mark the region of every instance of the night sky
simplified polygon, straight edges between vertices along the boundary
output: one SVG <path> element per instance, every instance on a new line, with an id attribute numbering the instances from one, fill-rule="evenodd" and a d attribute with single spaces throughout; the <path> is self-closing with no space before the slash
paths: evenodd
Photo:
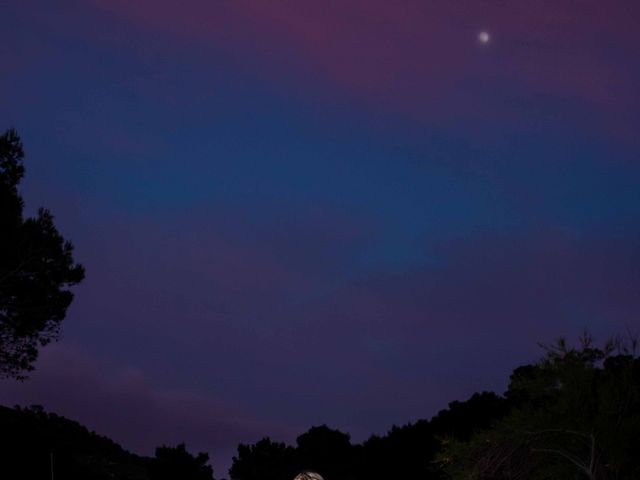
<path id="1" fill-rule="evenodd" d="M 16 127 L 25 144 L 27 173 L 22 188 L 29 212 L 47 205 L 88 273 L 64 322 L 60 342 L 44 349 L 30 381 L 0 383 L 1 404 L 36 404 L 79 421 L 136 452 L 150 455 L 158 444 L 186 441 L 188 449 L 210 451 L 217 477 L 225 475 L 238 442 L 252 443 L 267 435 L 289 443 L 312 425 L 326 424 L 350 433 L 356 442 L 396 425 L 429 417 L 452 401 L 482 390 L 504 391 L 510 370 L 541 355 L 538 345 L 564 335 L 575 338 L 587 327 L 597 338 L 640 328 L 640 7 L 637 0 L 4 0 L 0 16 L 0 129 Z"/>

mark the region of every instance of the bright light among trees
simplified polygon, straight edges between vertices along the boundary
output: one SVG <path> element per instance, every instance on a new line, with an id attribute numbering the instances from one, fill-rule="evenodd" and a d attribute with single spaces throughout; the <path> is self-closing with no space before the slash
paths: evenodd
<path id="1" fill-rule="evenodd" d="M 306 471 L 302 472 L 295 477 L 294 480 L 324 480 L 322 476 L 319 474 L 314 472 Z"/>

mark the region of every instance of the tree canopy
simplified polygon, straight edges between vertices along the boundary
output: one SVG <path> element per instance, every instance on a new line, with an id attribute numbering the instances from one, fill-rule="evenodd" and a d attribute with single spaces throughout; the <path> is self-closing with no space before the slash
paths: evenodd
<path id="1" fill-rule="evenodd" d="M 384 436 L 373 436 L 361 444 L 351 444 L 350 435 L 323 425 L 312 427 L 297 438 L 295 447 L 276 442 L 266 438 L 253 445 L 240 445 L 229 474 L 232 480 L 290 480 L 299 472 L 311 470 L 320 474 L 326 480 L 386 480 L 394 478 L 416 478 L 433 479 L 442 478 L 434 459 L 441 447 L 440 438 L 447 435 L 460 440 L 466 440 L 477 430 L 488 426 L 507 413 L 506 400 L 492 393 L 484 392 L 475 394 L 467 400 L 454 402 L 430 420 L 422 420 L 399 427 L 395 426 Z"/>
<path id="2" fill-rule="evenodd" d="M 455 401 L 429 420 L 424 419 L 402 426 L 394 426 L 383 436 L 372 436 L 362 444 L 352 444 L 348 434 L 324 426 L 314 427 L 298 437 L 295 447 L 265 439 L 254 445 L 240 445 L 230 472 L 231 480 L 290 480 L 296 473 L 309 469 L 317 472 L 327 480 L 386 480 L 394 478 L 408 478 L 466 480 L 549 480 L 559 478 L 629 480 L 640 478 L 640 375 L 640 360 L 633 337 L 627 342 L 613 339 L 598 349 L 586 333 L 575 348 L 563 340 L 546 348 L 541 361 L 516 368 L 512 373 L 507 391 L 502 395 L 488 392 L 476 393 L 465 401 Z"/>
<path id="3" fill-rule="evenodd" d="M 15 130 L 7 130 L 0 138 L 0 377 L 24 378 L 26 373 L 32 370 L 40 348 L 58 338 L 60 325 L 74 296 L 69 288 L 84 280 L 84 268 L 73 260 L 73 245 L 64 239 L 55 226 L 52 214 L 46 208 L 40 208 L 35 217 L 23 218 L 24 202 L 17 188 L 25 173 L 23 162 L 24 156 L 23 144 Z"/>
<path id="4" fill-rule="evenodd" d="M 241 444 L 229 473 L 232 480 L 292 480 L 300 472 L 315 471 L 326 480 L 387 480 L 397 478 L 421 478 L 427 480 L 550 480 L 554 479 L 633 480 L 640 478 L 640 362 L 634 341 L 627 347 L 614 340 L 597 349 L 587 335 L 576 348 L 563 341 L 547 349 L 541 361 L 514 369 L 505 395 L 486 392 L 473 394 L 467 401 L 455 401 L 430 419 L 393 427 L 383 436 L 372 436 L 360 445 L 352 443 L 349 435 L 324 425 L 313 427 L 298 437 L 294 447 L 265 438 L 252 445 Z M 154 459 L 137 457 L 126 452 L 109 440 L 88 432 L 86 428 L 38 408 L 23 410 L 0 409 L 0 475 L 17 472 L 28 478 L 48 475 L 53 457 L 56 472 L 68 478 L 121 478 L 125 480 L 166 480 L 180 478 L 187 480 L 212 480 L 213 474 L 206 454 L 191 455 L 184 445 L 158 448 Z"/>
<path id="5" fill-rule="evenodd" d="M 0 406 L 0 478 L 9 480 L 18 479 L 47 479 L 51 478 L 69 480 L 148 480 L 146 473 L 149 459 L 128 452 L 109 438 L 96 434 L 77 422 L 46 411 L 41 406 L 32 406 L 28 408 L 9 408 Z"/>
<path id="6" fill-rule="evenodd" d="M 595 348 L 589 335 L 584 335 L 578 347 L 570 347 L 564 339 L 548 349 L 545 357 L 538 363 L 518 368 L 513 372 L 506 396 L 512 406 L 509 414 L 490 428 L 476 435 L 468 442 L 449 441 L 440 457 L 452 479 L 494 480 L 571 478 L 632 480 L 640 477 L 640 466 L 637 460 L 640 456 L 640 359 L 636 354 L 635 339 L 625 346 L 620 340 L 609 341 L 601 348 Z"/>
<path id="7" fill-rule="evenodd" d="M 195 456 L 188 452 L 184 443 L 172 447 L 164 446 L 156 448 L 155 457 L 150 462 L 148 468 L 148 476 L 149 480 L 213 480 L 213 471 L 212 467 L 208 465 L 209 457 L 207 453 L 200 453 Z"/>

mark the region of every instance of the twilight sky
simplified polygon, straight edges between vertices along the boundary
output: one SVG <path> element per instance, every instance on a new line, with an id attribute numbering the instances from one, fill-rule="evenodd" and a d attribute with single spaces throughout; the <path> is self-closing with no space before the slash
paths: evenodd
<path id="1" fill-rule="evenodd" d="M 321 422 L 351 433 L 355 441 L 437 412 L 449 402 L 485 388 L 503 392 L 510 369 L 539 357 L 538 343 L 590 329 L 598 338 L 640 327 L 640 3 L 636 0 L 135 0 L 7 0 L 0 16 L 0 129 L 16 126 L 25 143 L 27 175 L 22 188 L 29 211 L 47 205 L 87 271 L 57 344 L 44 350 L 30 382 L 1 382 L 0 403 L 38 404 L 79 421 L 138 453 L 149 454 L 158 444 L 185 441 L 190 449 L 210 451 L 217 477 L 224 476 L 238 442 L 254 442 L 267 435 L 285 442 Z M 492 35 L 488 45 L 477 40 L 483 29 Z"/>

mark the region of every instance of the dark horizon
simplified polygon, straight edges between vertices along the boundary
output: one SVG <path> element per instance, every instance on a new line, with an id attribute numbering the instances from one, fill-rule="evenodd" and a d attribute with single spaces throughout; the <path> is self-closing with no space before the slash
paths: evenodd
<path id="1" fill-rule="evenodd" d="M 36 404 L 80 422 L 136 452 L 149 455 L 157 445 L 185 442 L 191 451 L 209 451 L 218 476 L 225 476 L 238 443 L 253 443 L 265 436 L 291 443 L 311 426 L 325 424 L 351 434 L 354 442 L 434 414 L 451 402 L 485 390 L 503 393 L 510 371 L 543 355 L 536 343 L 576 337 L 586 328 L 598 339 L 640 328 L 640 93 L 640 3 L 628 0 L 614 2 L 545 0 L 532 4 L 469 0 L 405 1 L 398 5 L 380 0 L 327 2 L 236 0 L 232 2 L 75 0 L 9 0 L 3 8 L 0 131 L 14 126 L 24 140 L 26 176 L 21 187 L 28 213 L 46 205 L 88 272 L 63 323 L 60 342 L 45 347 L 28 382 L 1 381 L 0 405 Z"/>

